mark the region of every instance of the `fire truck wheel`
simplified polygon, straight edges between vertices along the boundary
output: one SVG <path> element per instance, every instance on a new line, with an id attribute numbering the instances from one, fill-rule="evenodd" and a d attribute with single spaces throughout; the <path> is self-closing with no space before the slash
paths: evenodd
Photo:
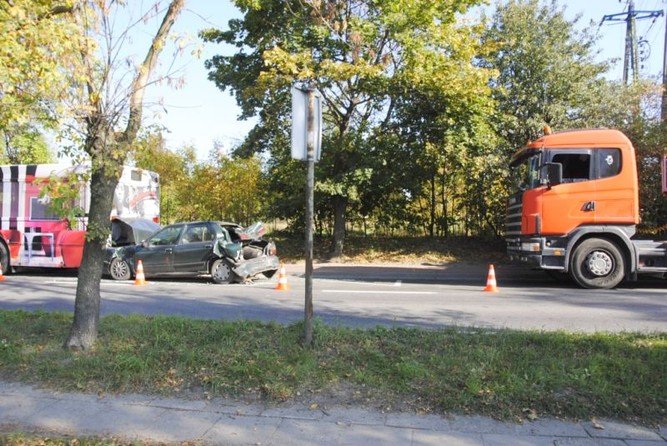
<path id="1" fill-rule="evenodd" d="M 131 277 L 131 271 L 130 267 L 126 261 L 119 258 L 115 258 L 111 261 L 109 269 L 110 275 L 114 280 L 129 280 Z"/>
<path id="2" fill-rule="evenodd" d="M 624 278 L 624 258 L 618 246 L 611 241 L 603 239 L 592 238 L 583 241 L 576 249 L 572 258 L 572 263 L 571 270 L 573 278 L 579 285 L 585 288 L 601 288 L 608 289 L 613 288 L 619 284 Z"/>
<path id="3" fill-rule="evenodd" d="M 10 260 L 9 253 L 7 248 L 4 244 L 0 242 L 0 265 L 2 268 L 2 273 L 6 275 L 10 273 Z"/>
<path id="4" fill-rule="evenodd" d="M 219 260 L 214 261 L 211 267 L 211 274 L 213 282 L 217 284 L 226 284 L 231 283 L 234 276 L 230 266 L 227 262 L 221 259 L 217 259 Z"/>

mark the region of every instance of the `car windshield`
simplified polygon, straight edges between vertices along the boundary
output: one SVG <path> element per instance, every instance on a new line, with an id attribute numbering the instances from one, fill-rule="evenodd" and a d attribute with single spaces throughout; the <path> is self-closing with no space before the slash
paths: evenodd
<path id="1" fill-rule="evenodd" d="M 527 190 L 528 189 L 532 189 L 539 186 L 540 182 L 540 153 L 535 153 L 525 158 L 519 163 L 513 166 L 512 170 L 513 188 L 514 192 Z"/>

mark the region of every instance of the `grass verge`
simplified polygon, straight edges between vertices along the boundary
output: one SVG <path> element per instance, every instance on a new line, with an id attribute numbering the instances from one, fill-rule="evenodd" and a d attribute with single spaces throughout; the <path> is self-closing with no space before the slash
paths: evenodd
<path id="1" fill-rule="evenodd" d="M 0 432 L 0 445 L 7 446 L 151 446 L 156 445 L 165 446 L 164 443 L 136 441 L 130 441 L 113 438 L 84 437 L 66 436 L 55 434 L 32 433 L 16 432 L 4 433 Z M 182 443 L 181 446 L 188 446 L 188 443 Z"/>
<path id="2" fill-rule="evenodd" d="M 111 316 L 101 319 L 98 346 L 91 352 L 72 352 L 61 349 L 71 323 L 70 314 L 0 310 L 0 377 L 7 379 L 38 383 L 59 389 L 92 392 L 144 392 L 196 397 L 224 396 L 266 399 L 272 401 L 298 400 L 321 404 L 359 404 L 390 410 L 472 413 L 507 419 L 521 417 L 526 413 L 578 419 L 600 416 L 652 424 L 666 422 L 667 334 L 577 334 L 554 332 L 425 330 L 381 327 L 370 330 L 335 328 L 315 324 L 316 345 L 312 350 L 301 347 L 302 325 L 285 326 L 255 322 L 228 322 L 184 319 L 179 317 Z"/>
<path id="3" fill-rule="evenodd" d="M 443 263 L 457 261 L 470 261 L 486 263 L 506 260 L 504 239 L 487 238 L 463 237 L 436 238 L 399 236 L 392 237 L 384 236 L 365 236 L 357 234 L 350 234 L 345 238 L 344 255 L 337 261 L 357 263 Z M 282 232 L 275 232 L 266 237 L 275 241 L 277 246 L 280 258 L 289 262 L 296 262 L 303 259 L 304 253 L 304 235 L 296 235 Z M 332 247 L 332 238 L 316 235 L 314 239 L 314 257 L 321 261 L 328 260 Z"/>

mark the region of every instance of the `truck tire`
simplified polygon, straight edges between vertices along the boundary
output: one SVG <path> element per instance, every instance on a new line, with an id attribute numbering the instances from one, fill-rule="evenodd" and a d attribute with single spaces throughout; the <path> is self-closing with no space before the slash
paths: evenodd
<path id="1" fill-rule="evenodd" d="M 583 241 L 575 250 L 572 259 L 571 271 L 572 277 L 576 283 L 585 288 L 595 288 L 610 289 L 615 287 L 623 280 L 625 272 L 624 258 L 621 251 L 616 244 L 606 239 L 592 238 Z"/>
<path id="2" fill-rule="evenodd" d="M 3 242 L 0 242 L 0 267 L 1 265 L 3 275 L 10 274 L 10 259 L 9 252 L 6 246 Z"/>

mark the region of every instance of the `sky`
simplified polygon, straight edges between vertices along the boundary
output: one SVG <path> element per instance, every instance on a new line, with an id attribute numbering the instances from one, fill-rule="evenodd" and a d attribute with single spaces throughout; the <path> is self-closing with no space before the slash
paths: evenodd
<path id="1" fill-rule="evenodd" d="M 204 67 L 204 61 L 216 54 L 221 54 L 232 49 L 213 44 L 204 44 L 201 57 L 197 59 L 187 51 L 177 60 L 185 83 L 181 88 L 176 89 L 166 85 L 151 87 L 147 92 L 147 102 L 162 105 L 149 107 L 150 112 L 145 114 L 145 124 L 160 124 L 170 131 L 165 134 L 168 148 L 175 150 L 185 145 L 191 145 L 197 148 L 198 159 L 205 159 L 213 148 L 216 140 L 221 148 L 228 152 L 241 142 L 255 122 L 238 120 L 239 109 L 229 91 L 223 92 L 207 79 L 208 72 Z M 609 75 L 609 79 L 622 79 L 625 31 L 625 22 L 608 22 L 599 26 L 602 17 L 607 14 L 621 13 L 627 10 L 626 0 L 560 0 L 559 4 L 564 6 L 568 19 L 573 19 L 581 13 L 580 26 L 588 26 L 592 22 L 600 35 L 598 59 L 618 59 Z M 194 41 L 199 30 L 211 27 L 226 30 L 229 19 L 241 17 L 240 11 L 228 0 L 187 0 L 185 10 L 174 26 L 174 32 L 190 35 Z M 640 63 L 640 76 L 660 78 L 662 74 L 665 33 L 665 16 L 654 20 L 641 20 L 637 22 L 637 33 L 639 40 L 645 40 L 646 60 Z M 635 10 L 666 10 L 667 0 L 635 0 Z"/>

